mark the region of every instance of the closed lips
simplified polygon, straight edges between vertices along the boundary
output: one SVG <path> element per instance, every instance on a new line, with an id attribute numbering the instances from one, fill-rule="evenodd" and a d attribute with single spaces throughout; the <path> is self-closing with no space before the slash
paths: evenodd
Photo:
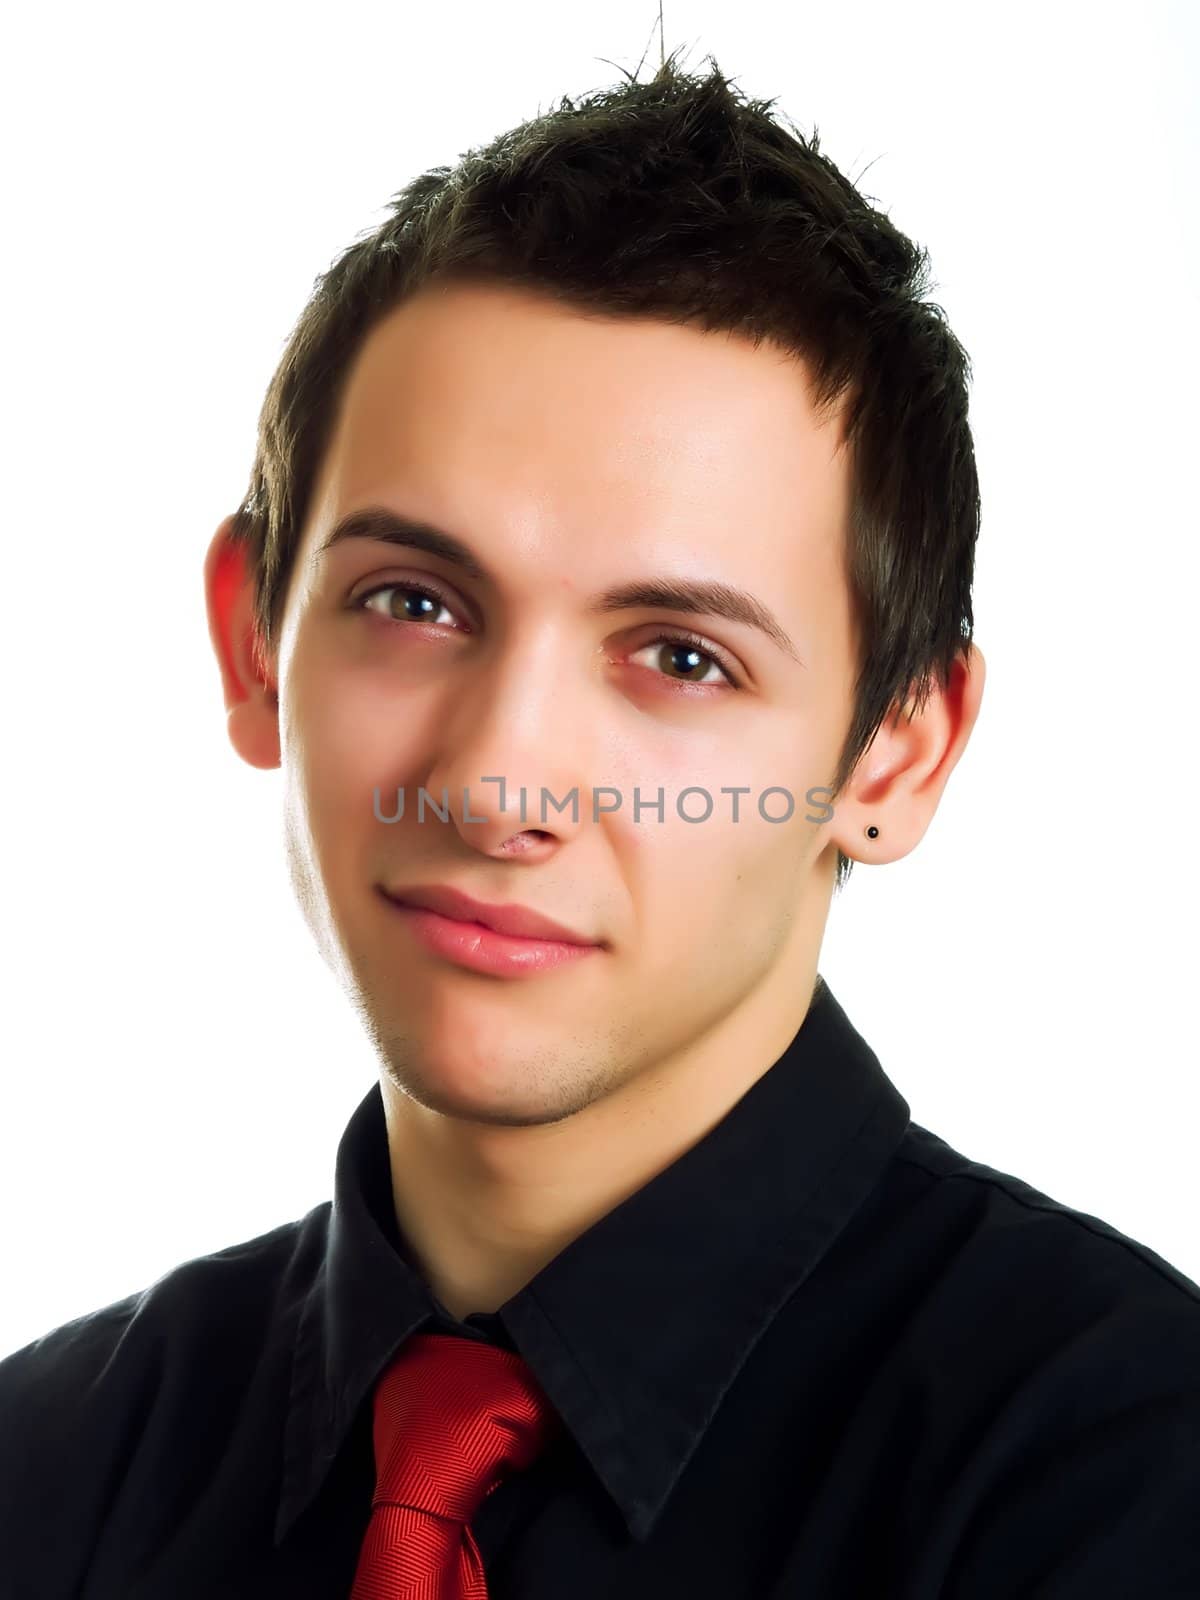
<path id="1" fill-rule="evenodd" d="M 554 941 L 582 945 L 592 945 L 598 942 L 526 907 L 514 904 L 491 905 L 448 886 L 413 886 L 386 890 L 387 897 L 402 905 L 428 909 L 457 920 L 480 923 L 492 931 L 510 936 Z"/>

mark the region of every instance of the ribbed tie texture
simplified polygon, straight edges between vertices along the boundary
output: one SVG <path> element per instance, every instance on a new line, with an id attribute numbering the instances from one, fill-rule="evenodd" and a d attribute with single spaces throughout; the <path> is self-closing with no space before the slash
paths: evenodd
<path id="1" fill-rule="evenodd" d="M 373 1401 L 376 1478 L 371 1517 L 360 1553 L 350 1600 L 485 1600 L 488 1594 L 481 1557 L 468 1525 L 484 1498 L 509 1474 L 527 1468 L 547 1444 L 559 1421 L 524 1360 L 513 1352 L 481 1341 L 441 1334 L 411 1335 L 376 1383 Z"/>

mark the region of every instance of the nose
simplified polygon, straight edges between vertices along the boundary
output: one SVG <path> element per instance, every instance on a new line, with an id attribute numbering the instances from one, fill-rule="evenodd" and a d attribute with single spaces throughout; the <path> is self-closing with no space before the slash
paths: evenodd
<path id="1" fill-rule="evenodd" d="M 469 845 L 484 854 L 542 857 L 578 833 L 592 815 L 592 787 L 587 775 L 590 756 L 585 682 L 548 671 L 545 653 L 539 666 L 527 651 L 524 663 L 513 656 L 503 669 L 493 666 L 455 685 L 455 702 L 446 717 L 438 749 L 422 785 Z"/>

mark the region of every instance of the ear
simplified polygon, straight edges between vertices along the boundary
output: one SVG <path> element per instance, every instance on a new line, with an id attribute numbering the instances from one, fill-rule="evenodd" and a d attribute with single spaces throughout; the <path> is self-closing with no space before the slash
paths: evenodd
<path id="1" fill-rule="evenodd" d="M 204 564 L 204 581 L 210 638 L 220 667 L 230 740 L 238 754 L 251 766 L 265 770 L 281 765 L 277 681 L 274 663 L 268 659 L 255 624 L 253 610 L 254 584 L 244 546 L 230 537 L 234 518 L 230 515 L 219 526 L 210 543 Z"/>
<path id="2" fill-rule="evenodd" d="M 833 842 L 853 861 L 877 864 L 900 859 L 914 849 L 930 824 L 950 775 L 964 751 L 979 712 L 987 667 L 981 652 L 972 644 L 956 658 L 946 687 L 935 684 L 923 709 L 909 714 L 909 705 L 888 715 L 859 762 L 841 798 L 834 801 Z M 874 840 L 865 832 L 871 825 L 880 829 Z"/>

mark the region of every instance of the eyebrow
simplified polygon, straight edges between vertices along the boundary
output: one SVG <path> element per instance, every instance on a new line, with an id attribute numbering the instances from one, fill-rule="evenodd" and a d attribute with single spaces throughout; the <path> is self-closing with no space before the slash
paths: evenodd
<path id="1" fill-rule="evenodd" d="M 610 586 L 592 599 L 586 609 L 592 615 L 642 607 L 716 616 L 760 631 L 801 666 L 805 666 L 792 641 L 774 614 L 752 594 L 718 581 L 669 578 L 647 578 Z M 493 576 L 464 541 L 443 529 L 383 507 L 365 507 L 342 516 L 314 552 L 314 563 L 329 550 L 349 540 L 371 540 L 424 551 L 460 569 L 473 580 L 497 587 Z"/>

